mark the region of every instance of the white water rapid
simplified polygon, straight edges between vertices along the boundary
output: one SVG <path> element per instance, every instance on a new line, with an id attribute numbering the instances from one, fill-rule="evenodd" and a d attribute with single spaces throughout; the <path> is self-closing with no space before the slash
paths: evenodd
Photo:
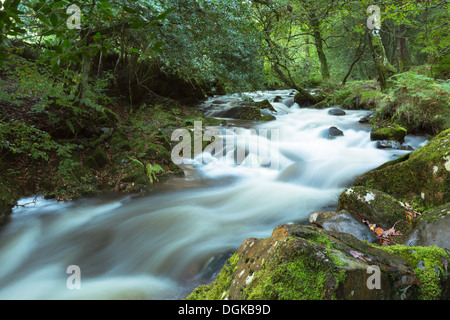
<path id="1" fill-rule="evenodd" d="M 278 110 L 275 121 L 261 122 L 230 120 L 227 127 L 220 130 L 233 140 L 243 159 L 236 165 L 236 157 L 231 143 L 221 159 L 203 154 L 186 166 L 186 177 L 170 179 L 148 195 L 138 197 L 114 195 L 83 199 L 64 204 L 38 198 L 36 202 L 15 208 L 5 225 L 0 227 L 0 299 L 182 299 L 198 285 L 212 280 L 230 253 L 249 237 L 267 238 L 277 225 L 291 222 L 306 223 L 312 210 L 335 207 L 339 194 L 358 176 L 408 151 L 378 149 L 369 136 L 370 126 L 360 124 L 359 119 L 369 113 L 365 111 L 348 111 L 346 116 L 330 116 L 327 111 L 301 108 L 295 104 L 290 90 L 247 94 L 255 100 L 282 98 L 280 102 L 272 104 Z M 232 106 L 241 99 L 238 95 L 211 98 L 200 107 L 209 114 Z M 80 267 L 79 289 L 68 289 L 67 280 L 72 274 L 65 272 L 71 264 Z M 345 133 L 333 139 L 327 139 L 328 129 L 334 125 Z M 406 143 L 416 148 L 426 142 L 422 139 L 408 136 Z M 21 204 L 32 202 L 33 198 L 21 199 Z"/>

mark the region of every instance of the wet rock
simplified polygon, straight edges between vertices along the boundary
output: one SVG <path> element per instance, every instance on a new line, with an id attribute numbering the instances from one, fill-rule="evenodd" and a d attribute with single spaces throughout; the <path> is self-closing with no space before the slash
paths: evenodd
<path id="1" fill-rule="evenodd" d="M 212 104 L 220 105 L 225 104 L 226 104 L 229 102 L 225 100 L 215 100 L 211 102 L 213 103 Z"/>
<path id="2" fill-rule="evenodd" d="M 340 136 L 344 136 L 344 135 L 343 131 L 342 131 L 336 127 L 330 127 L 328 131 L 327 139 L 333 139 Z"/>
<path id="3" fill-rule="evenodd" d="M 330 115 L 337 116 L 345 116 L 346 114 L 346 112 L 340 108 L 333 108 L 328 111 L 329 116 Z"/>
<path id="4" fill-rule="evenodd" d="M 426 208 L 430 208 L 441 205 L 446 204 L 450 198 L 450 128 L 435 137 L 426 145 L 410 153 L 395 160 L 388 162 L 377 168 L 369 172 L 358 177 L 354 183 L 358 186 L 365 186 L 383 191 L 404 202 L 413 202 Z"/>
<path id="5" fill-rule="evenodd" d="M 238 119 L 243 120 L 266 121 L 276 120 L 275 116 L 269 115 L 263 115 L 260 109 L 258 108 L 247 106 L 238 106 L 226 110 L 217 112 L 213 114 L 214 117 L 218 117 Z"/>
<path id="6" fill-rule="evenodd" d="M 405 216 L 405 209 L 400 205 L 399 201 L 387 194 L 381 191 L 360 186 L 348 188 L 340 195 L 337 208 L 339 210 L 346 210 L 361 217 L 362 218 L 385 229 L 391 228 L 396 222 L 404 220 Z"/>
<path id="7" fill-rule="evenodd" d="M 342 210 L 338 212 L 331 212 L 317 211 L 311 214 L 309 218 L 309 222 L 325 230 L 346 233 L 352 235 L 358 239 L 362 241 L 367 241 L 371 243 L 378 241 L 377 237 L 374 234 L 362 221 L 357 219 L 353 216 L 346 210 Z"/>
<path id="8" fill-rule="evenodd" d="M 276 110 L 268 100 L 266 98 L 266 100 L 255 102 L 252 103 L 253 106 L 255 106 L 260 109 L 267 109 L 273 112 L 277 112 Z"/>
<path id="9" fill-rule="evenodd" d="M 301 107 L 308 107 L 317 103 L 317 101 L 313 99 L 310 98 L 312 97 L 307 97 L 302 94 L 303 93 L 297 92 L 294 97 L 294 101 Z"/>
<path id="10" fill-rule="evenodd" d="M 355 300 L 376 299 L 417 299 L 422 285 L 413 269 L 404 258 L 363 242 L 348 234 L 322 230 L 316 227 L 299 225 L 281 225 L 274 230 L 270 238 L 264 239 L 251 238 L 244 241 L 239 248 L 227 262 L 213 283 L 198 287 L 186 299 L 210 300 L 217 299 L 244 300 L 312 300 L 351 299 Z M 438 253 L 433 261 L 448 257 L 446 251 Z M 377 280 L 368 279 L 373 272 L 377 272 Z M 438 281 L 442 280 L 447 274 L 439 273 Z M 445 288 L 436 296 L 444 297 Z M 438 282 L 440 290 L 445 284 Z M 380 289 L 374 290 L 373 284 Z"/>
<path id="11" fill-rule="evenodd" d="M 273 102 L 279 103 L 277 102 L 282 102 L 283 98 L 281 96 L 276 96 L 273 100 Z"/>
<path id="12" fill-rule="evenodd" d="M 436 246 L 450 250 L 450 202 L 444 205 L 427 211 L 420 216 L 420 220 L 414 228 L 413 231 L 404 238 L 403 243 L 409 246 Z"/>
<path id="13" fill-rule="evenodd" d="M 407 134 L 407 130 L 401 126 L 395 125 L 381 126 L 375 125 L 374 127 L 373 125 L 370 135 L 370 137 L 372 141 L 383 140 L 392 140 L 397 141 L 401 143 L 403 143 L 406 135 Z"/>
<path id="14" fill-rule="evenodd" d="M 381 141 L 377 141 L 376 147 L 379 149 L 392 149 L 401 150 L 412 151 L 413 149 L 412 147 L 408 145 L 404 145 L 401 143 L 397 141 L 393 140 L 379 140 Z"/>
<path id="15" fill-rule="evenodd" d="M 367 115 L 363 117 L 359 120 L 359 123 L 369 123 L 373 116 L 372 114 L 368 115 Z"/>

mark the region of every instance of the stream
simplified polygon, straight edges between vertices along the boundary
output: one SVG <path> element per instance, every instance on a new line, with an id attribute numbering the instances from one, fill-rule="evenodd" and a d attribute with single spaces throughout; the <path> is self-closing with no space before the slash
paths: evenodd
<path id="1" fill-rule="evenodd" d="M 14 209 L 6 224 L 0 227 L 0 299 L 182 299 L 199 285 L 211 282 L 232 252 L 248 237 L 268 238 L 277 225 L 285 223 L 307 223 L 309 214 L 319 209 L 334 210 L 340 194 L 357 176 L 410 151 L 376 149 L 376 142 L 370 141 L 370 125 L 358 123 L 360 118 L 371 113 L 367 111 L 348 111 L 346 116 L 332 116 L 325 110 L 301 108 L 293 102 L 292 90 L 248 93 L 246 97 L 257 101 L 279 97 L 272 105 L 277 111 L 275 121 L 263 122 L 228 119 L 228 126 L 219 128 L 221 133 L 228 139 L 223 152 L 201 154 L 183 165 L 186 175 L 182 177 L 174 177 L 159 185 L 151 192 L 142 196 L 127 196 L 111 194 L 63 203 L 41 198 L 24 198 Z M 198 107 L 211 116 L 238 103 L 244 97 L 237 94 L 211 98 Z M 67 267 L 77 265 L 80 271 L 80 289 L 69 289 Z M 405 143 L 416 149 L 426 143 L 425 138 L 408 136 Z M 328 129 L 334 125 L 344 132 L 344 136 L 327 139 Z"/>

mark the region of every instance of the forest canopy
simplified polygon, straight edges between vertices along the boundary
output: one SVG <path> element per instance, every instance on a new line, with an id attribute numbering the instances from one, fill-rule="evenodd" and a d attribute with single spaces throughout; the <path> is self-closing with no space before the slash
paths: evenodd
<path id="1" fill-rule="evenodd" d="M 21 40 L 38 48 L 38 58 L 56 73 L 73 70 L 80 76 L 79 95 L 85 97 L 92 77 L 105 77 L 108 73 L 144 90 L 148 79 L 159 73 L 170 74 L 205 88 L 220 86 L 230 91 L 248 90 L 277 85 L 299 88 L 328 80 L 341 81 L 379 78 L 373 58 L 372 31 L 366 26 L 371 14 L 367 14 L 367 8 L 374 5 L 378 7 L 381 27 L 378 33 L 387 59 L 393 67 L 389 73 L 406 71 L 415 66 L 429 65 L 433 75 L 441 70 L 431 69 L 448 56 L 449 41 L 448 32 L 448 1 L 433 0 L 427 1 L 351 1 L 309 0 L 305 1 L 271 0 L 244 1 L 236 0 L 207 0 L 185 1 L 179 0 L 111 1 L 101 0 L 83 1 L 5 0 L 0 15 L 2 58 Z M 78 9 L 78 17 L 76 10 L 67 10 L 71 6 Z"/>

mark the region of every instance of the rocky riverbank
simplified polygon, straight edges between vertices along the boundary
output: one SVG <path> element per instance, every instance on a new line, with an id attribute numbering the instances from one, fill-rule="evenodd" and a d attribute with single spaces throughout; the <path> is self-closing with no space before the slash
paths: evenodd
<path id="1" fill-rule="evenodd" d="M 357 178 L 354 186 L 347 189 L 341 194 L 336 212 L 315 212 L 310 215 L 310 225 L 282 225 L 276 228 L 269 239 L 247 238 L 227 262 L 213 283 L 198 287 L 186 299 L 388 299 L 450 299 L 450 273 L 447 266 L 450 256 L 450 238 L 448 234 L 450 219 L 450 207 L 448 187 L 450 183 L 450 130 L 446 130 L 434 138 L 426 145 L 403 157 L 385 164 Z M 379 278 L 372 278 L 378 272 Z"/>

